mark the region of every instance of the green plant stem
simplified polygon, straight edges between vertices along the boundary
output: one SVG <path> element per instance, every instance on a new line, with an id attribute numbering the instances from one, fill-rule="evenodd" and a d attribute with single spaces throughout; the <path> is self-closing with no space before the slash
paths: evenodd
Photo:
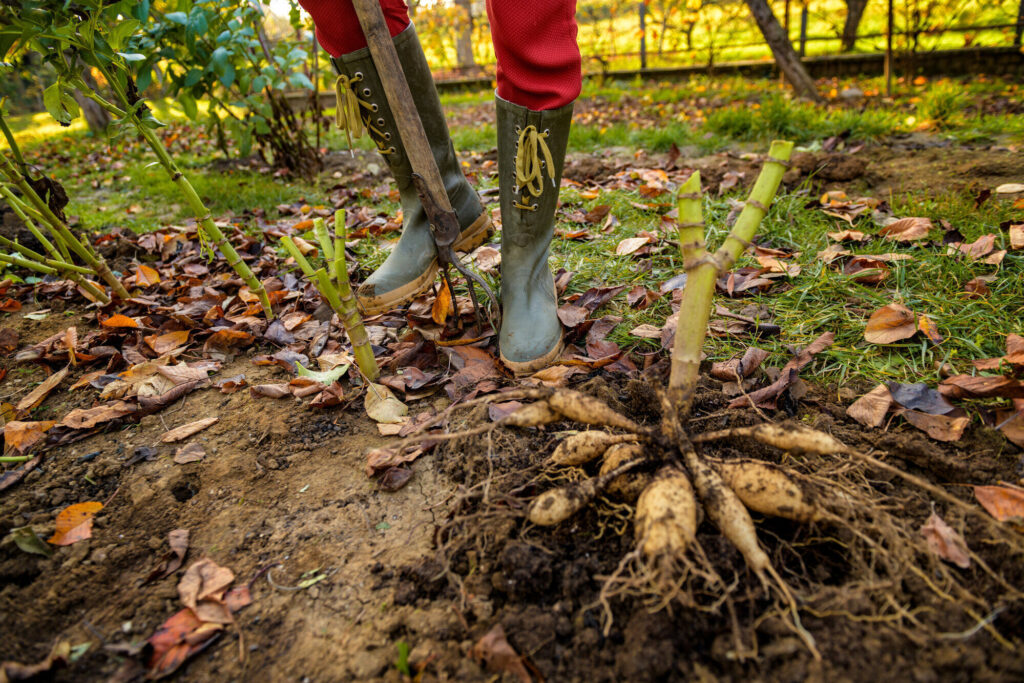
<path id="1" fill-rule="evenodd" d="M 0 110 L 0 128 L 17 163 L 23 172 L 27 172 L 27 165 L 22 155 L 20 148 L 17 143 L 11 130 L 2 114 Z"/>
<path id="2" fill-rule="evenodd" d="M 0 463 L 19 463 L 28 461 L 32 456 L 26 456 L 0 456 Z"/>
<path id="3" fill-rule="evenodd" d="M 19 256 L 0 254 L 0 262 L 18 266 L 42 273 L 47 274 L 54 275 L 58 273 L 57 269 L 43 264 L 37 261 L 24 258 Z"/>
<path id="4" fill-rule="evenodd" d="M 28 207 L 23 204 L 8 188 L 0 183 L 0 194 L 6 199 L 8 203 L 32 234 L 44 247 L 53 258 L 47 258 L 28 248 L 4 237 L 0 237 L 0 243 L 18 251 L 27 258 L 57 269 L 66 273 L 73 282 L 84 290 L 94 299 L 104 304 L 109 303 L 109 296 L 104 291 L 82 276 L 96 274 L 91 269 L 73 264 L 65 260 L 51 242 L 45 238 L 35 225 L 29 215 Z"/>
<path id="5" fill-rule="evenodd" d="M 147 127 L 133 113 L 132 120 L 138 132 L 157 156 L 158 160 L 185 198 L 197 220 L 199 227 L 211 241 L 216 249 L 220 250 L 228 264 L 243 281 L 252 293 L 258 296 L 266 318 L 272 320 L 274 315 L 267 292 L 250 268 L 241 258 L 229 240 L 214 222 L 211 214 L 186 176 L 181 172 L 165 147 L 151 129 Z M 100 96 L 79 78 L 73 83 L 83 94 L 116 116 L 123 118 L 128 113 Z M 109 77 L 108 73 L 101 69 L 122 102 L 128 105 L 128 99 L 115 80 Z"/>
<path id="6" fill-rule="evenodd" d="M 728 271 L 752 240 L 779 187 L 793 148 L 793 143 L 785 141 L 774 141 L 770 148 L 768 158 L 760 173 L 747 202 L 721 247 L 710 258 L 692 232 L 683 233 L 686 223 L 700 223 L 700 204 L 687 197 L 681 198 L 679 204 L 680 223 L 684 224 L 680 231 L 680 241 L 688 276 L 680 309 L 672 356 L 668 395 L 672 405 L 677 406 L 680 416 L 687 418 L 690 412 L 696 388 L 701 352 L 706 335 L 713 299 L 715 279 L 721 274 Z"/>
<path id="7" fill-rule="evenodd" d="M 284 246 L 290 255 L 296 262 L 305 275 L 312 280 L 315 276 L 315 271 L 294 242 L 291 237 L 286 235 L 281 238 L 281 242 Z"/>
<path id="8" fill-rule="evenodd" d="M 325 222 L 321 219 L 316 219 L 314 222 L 314 232 L 321 247 L 325 265 L 333 263 L 334 258 L 334 250 L 333 243 L 328 233 Z M 333 271 L 332 266 L 329 271 Z M 333 272 L 329 272 L 332 276 Z"/>
<path id="9" fill-rule="evenodd" d="M 0 164 L 11 182 L 16 185 L 41 218 L 45 226 L 49 229 L 55 240 L 74 252 L 102 279 L 110 286 L 115 295 L 124 300 L 129 299 L 130 295 L 125 287 L 109 268 L 102 256 L 94 252 L 87 242 L 84 243 L 74 236 L 11 163 L 5 155 L 0 154 Z"/>
<path id="10" fill-rule="evenodd" d="M 341 297 L 328 277 L 326 269 L 321 268 L 315 272 L 315 283 L 317 287 L 341 321 L 352 344 L 356 362 L 363 375 L 370 381 L 375 381 L 379 376 L 380 372 L 359 313 L 351 296 L 351 290 L 348 286 L 349 299 L 345 300 Z"/>

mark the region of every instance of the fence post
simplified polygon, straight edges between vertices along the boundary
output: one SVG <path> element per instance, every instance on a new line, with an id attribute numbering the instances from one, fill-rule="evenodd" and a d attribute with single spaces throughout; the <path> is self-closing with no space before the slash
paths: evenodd
<path id="1" fill-rule="evenodd" d="M 806 49 L 808 19 L 808 3 L 804 1 L 801 12 L 801 20 L 799 44 L 799 48 L 798 53 L 801 58 L 805 57 Z"/>
<path id="2" fill-rule="evenodd" d="M 886 85 L 886 94 L 888 98 L 892 96 L 893 51 L 893 28 L 894 24 L 893 9 L 894 0 L 888 0 L 887 15 L 886 40 L 886 48 L 884 66 Z"/>
<path id="3" fill-rule="evenodd" d="M 647 68 L 646 41 L 646 0 L 640 0 L 639 5 L 640 48 L 640 67 L 642 71 Z"/>

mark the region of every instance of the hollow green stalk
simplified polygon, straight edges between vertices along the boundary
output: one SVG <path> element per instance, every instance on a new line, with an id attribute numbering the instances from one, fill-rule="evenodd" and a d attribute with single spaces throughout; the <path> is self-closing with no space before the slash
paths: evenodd
<path id="1" fill-rule="evenodd" d="M 359 313 L 351 299 L 347 302 L 342 299 L 327 275 L 326 269 L 322 268 L 316 271 L 314 275 L 317 288 L 341 321 L 352 344 L 357 365 L 364 376 L 370 381 L 375 381 L 379 376 L 380 372 Z"/>
<path id="2" fill-rule="evenodd" d="M 312 280 L 314 277 L 314 270 L 306 258 L 302 254 L 290 236 L 285 236 L 281 237 L 281 242 L 284 246 L 290 255 L 296 262 L 306 277 Z"/>
<path id="3" fill-rule="evenodd" d="M 0 463 L 19 463 L 28 461 L 32 456 L 26 456 L 0 456 Z"/>
<path id="4" fill-rule="evenodd" d="M 58 273 L 57 269 L 43 264 L 37 261 L 28 259 L 15 255 L 0 254 L 0 262 L 18 266 L 45 274 L 54 275 Z"/>
<path id="5" fill-rule="evenodd" d="M 773 141 L 768 158 L 757 179 L 747 202 L 721 247 L 712 255 L 708 255 L 703 244 L 703 229 L 697 226 L 701 223 L 700 200 L 689 196 L 693 192 L 689 182 L 682 188 L 687 196 L 681 196 L 679 201 L 680 239 L 685 268 L 688 276 L 680 309 L 671 362 L 669 397 L 683 418 L 687 417 L 692 407 L 697 381 L 701 352 L 706 335 L 713 299 L 715 279 L 721 274 L 728 271 L 752 240 L 779 187 L 793 148 L 793 143 L 785 141 Z"/>
<path id="6" fill-rule="evenodd" d="M 110 286 L 115 295 L 124 300 L 130 298 L 128 291 L 107 265 L 104 259 L 89 246 L 88 242 L 81 241 L 73 235 L 61 219 L 56 216 L 50 208 L 28 183 L 5 155 L 0 154 L 0 167 L 11 183 L 17 186 L 23 196 L 33 208 L 43 224 L 50 232 L 54 240 L 73 252 L 103 280 Z"/>
<path id="7" fill-rule="evenodd" d="M 75 284 L 87 292 L 91 298 L 104 304 L 109 303 L 110 299 L 106 292 L 82 276 L 96 274 L 91 269 L 73 264 L 62 258 L 62 254 L 39 230 L 29 216 L 30 211 L 8 188 L 0 183 L 0 193 L 7 201 L 29 231 L 44 247 L 53 258 L 48 258 L 26 247 L 4 237 L 0 237 L 0 244 L 16 250 L 25 257 L 64 272 Z"/>
<path id="8" fill-rule="evenodd" d="M 152 130 L 143 124 L 136 115 L 132 114 L 131 119 L 137 131 L 156 155 L 158 161 L 182 194 L 196 218 L 200 229 L 212 243 L 215 249 L 220 250 L 228 264 L 243 281 L 252 293 L 258 296 L 266 318 L 270 321 L 274 316 L 269 297 L 263 285 L 245 262 L 241 258 L 227 237 L 214 222 L 211 214 L 186 176 L 181 172 L 165 147 Z M 128 114 L 125 110 L 101 97 L 79 78 L 72 81 L 81 93 L 117 117 L 123 118 Z M 121 102 L 127 105 L 129 101 L 115 79 L 111 78 L 104 72 Z"/>

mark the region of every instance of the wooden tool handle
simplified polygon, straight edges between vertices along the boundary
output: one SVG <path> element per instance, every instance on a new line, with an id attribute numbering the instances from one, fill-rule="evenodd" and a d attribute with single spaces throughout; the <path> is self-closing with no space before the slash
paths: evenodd
<path id="1" fill-rule="evenodd" d="M 408 84 L 378 0 L 352 0 L 389 104 L 397 124 L 399 136 L 404 146 L 414 173 L 422 177 L 426 187 L 442 211 L 451 212 L 452 208 Z"/>

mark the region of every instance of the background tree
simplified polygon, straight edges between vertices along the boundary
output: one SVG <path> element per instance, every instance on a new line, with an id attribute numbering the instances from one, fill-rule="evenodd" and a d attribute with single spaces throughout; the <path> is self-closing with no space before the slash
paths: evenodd
<path id="1" fill-rule="evenodd" d="M 766 0 L 745 0 L 774 56 L 776 63 L 797 94 L 816 102 L 821 102 L 822 98 L 816 89 L 813 81 L 794 50 L 784 30 L 774 15 Z"/>
<path id="2" fill-rule="evenodd" d="M 841 52 L 851 52 L 855 47 L 859 27 L 866 8 L 868 4 L 868 0 L 846 0 L 846 15 L 841 34 Z"/>
<path id="3" fill-rule="evenodd" d="M 456 49 L 457 61 L 459 68 L 468 71 L 475 70 L 478 66 L 473 52 L 474 10 L 474 0 L 454 0 L 455 5 L 461 11 L 461 17 L 456 18 L 457 22 L 454 27 L 456 32 Z"/>

